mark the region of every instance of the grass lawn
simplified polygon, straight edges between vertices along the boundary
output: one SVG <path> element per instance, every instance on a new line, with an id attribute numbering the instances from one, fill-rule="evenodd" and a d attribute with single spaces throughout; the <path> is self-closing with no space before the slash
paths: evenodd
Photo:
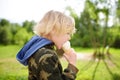
<path id="1" fill-rule="evenodd" d="M 120 51 L 119 49 L 113 49 L 113 47 L 110 51 L 112 55 L 111 60 L 108 59 L 108 58 L 105 60 L 88 60 L 90 61 L 86 60 L 80 60 L 80 58 L 77 62 L 77 66 L 79 70 L 79 73 L 77 75 L 77 79 L 75 80 L 120 80 Z M 0 48 L 0 80 L 27 80 L 27 74 L 28 76 L 27 67 L 20 64 L 16 59 L 16 53 L 18 52 L 21 47 L 21 46 L 14 45 L 4 46 L 1 45 Z M 91 49 L 79 48 L 75 48 L 75 49 L 79 54 L 79 52 L 86 53 L 90 52 L 90 53 L 94 51 Z M 63 60 L 61 61 L 64 68 L 67 66 L 67 62 Z"/>
<path id="2" fill-rule="evenodd" d="M 4 46 L 0 45 L 0 80 L 26 80 L 27 76 L 26 77 L 27 73 L 27 67 L 24 66 L 20 64 L 19 63 L 16 59 L 16 54 L 19 50 L 21 47 L 21 46 L 14 45 Z"/>

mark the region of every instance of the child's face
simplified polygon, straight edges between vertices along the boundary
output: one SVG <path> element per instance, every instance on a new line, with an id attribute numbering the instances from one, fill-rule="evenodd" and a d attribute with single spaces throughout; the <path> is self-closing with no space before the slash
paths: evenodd
<path id="1" fill-rule="evenodd" d="M 64 33 L 66 34 L 54 35 L 56 34 L 52 35 L 52 40 L 55 44 L 58 49 L 62 49 L 61 48 L 66 41 L 70 40 L 70 34 L 68 33 Z"/>

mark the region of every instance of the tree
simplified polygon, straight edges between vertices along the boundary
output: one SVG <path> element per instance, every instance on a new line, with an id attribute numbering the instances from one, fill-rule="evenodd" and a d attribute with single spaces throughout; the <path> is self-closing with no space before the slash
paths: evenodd
<path id="1" fill-rule="evenodd" d="M 23 28 L 19 29 L 19 30 L 14 36 L 14 44 L 22 45 L 26 43 L 28 40 L 30 35 L 26 30 L 25 28 Z"/>
<path id="2" fill-rule="evenodd" d="M 111 76 L 111 80 L 118 80 L 120 79 L 120 75 L 119 74 L 115 74 L 114 71 L 112 71 L 110 66 L 112 66 L 108 64 L 109 62 L 113 64 L 115 67 L 116 65 L 117 70 L 119 71 L 118 67 L 118 63 L 116 61 L 119 61 L 117 60 L 115 61 L 115 57 L 112 56 L 114 55 L 109 53 L 112 53 L 108 50 L 110 49 L 109 45 L 112 44 L 109 42 L 114 42 L 112 43 L 116 44 L 116 46 L 117 48 L 120 43 L 120 36 L 117 36 L 113 39 L 116 39 L 111 41 L 111 38 L 109 37 L 114 37 L 111 35 L 117 35 L 115 34 L 119 35 L 120 34 L 118 30 L 120 29 L 116 28 L 117 29 L 116 31 L 114 27 L 110 27 L 108 26 L 109 18 L 111 10 L 112 9 L 110 0 L 86 0 L 84 11 L 81 14 L 81 16 L 79 20 L 79 25 L 75 25 L 80 27 L 77 27 L 78 30 L 79 28 L 79 32 L 77 32 L 82 39 L 78 39 L 81 40 L 84 45 L 87 44 L 86 46 L 88 46 L 89 43 L 92 43 L 94 48 L 94 50 L 91 60 L 83 67 L 85 70 L 86 72 L 86 67 L 89 68 L 94 63 L 96 63 L 95 69 L 93 71 L 93 75 L 91 80 L 97 80 L 94 78 L 96 78 L 95 76 L 99 65 L 101 61 L 103 62 L 106 68 Z M 104 16 L 102 19 L 99 14 L 101 14 L 101 12 L 103 16 L 104 14 Z M 91 42 L 88 43 L 87 40 Z M 101 5 L 102 7 L 98 6 Z M 110 33 L 111 28 L 112 30 Z M 118 55 L 117 58 L 119 58 Z M 115 32 L 112 32 L 113 31 Z M 82 73 L 82 70 L 81 71 Z"/>
<path id="3" fill-rule="evenodd" d="M 119 27 L 120 25 L 119 21 L 120 23 L 120 0 L 117 0 L 116 3 L 116 14 L 115 18 L 117 19 L 115 23 L 119 24 Z"/>
<path id="4" fill-rule="evenodd" d="M 33 21 L 30 22 L 26 20 L 26 21 L 23 22 L 23 27 L 27 29 L 26 30 L 29 32 L 32 32 L 33 27 L 35 24 L 35 22 Z"/>
<path id="5" fill-rule="evenodd" d="M 8 20 L 4 19 L 0 19 L 0 26 L 3 26 L 1 27 L 5 26 L 9 26 L 10 24 L 10 22 Z"/>
<path id="6" fill-rule="evenodd" d="M 5 27 L 0 27 L 0 38 L 1 36 L 0 40 L 0 44 L 2 44 L 7 45 L 11 43 L 12 39 L 12 34 L 9 29 L 10 28 L 3 26 Z"/>
<path id="7" fill-rule="evenodd" d="M 84 10 L 79 17 L 78 15 L 77 15 L 73 9 L 69 8 L 66 9 L 69 10 L 71 14 L 71 16 L 73 16 L 75 20 L 75 24 L 77 25 L 75 25 L 77 29 L 77 31 L 72 40 L 70 40 L 74 42 L 72 42 L 73 44 L 73 46 L 78 46 L 87 47 L 91 47 L 92 44 L 89 42 L 94 40 L 95 42 L 95 38 L 93 37 L 98 37 L 99 33 L 98 17 L 97 11 L 94 4 L 88 0 L 87 0 L 85 4 L 85 6 Z"/>
<path id="8" fill-rule="evenodd" d="M 115 12 L 114 23 L 113 27 L 114 29 L 114 33 L 112 34 L 115 38 L 114 37 L 114 41 L 112 45 L 112 46 L 116 48 L 120 48 L 120 0 L 116 0 L 116 7 Z"/>
<path id="9" fill-rule="evenodd" d="M 1 39 L 0 40 L 0 44 L 2 44 L 7 45 L 11 43 L 12 39 L 12 34 L 9 29 L 10 29 L 10 22 L 8 20 L 4 19 L 0 19 L 0 35 Z"/>

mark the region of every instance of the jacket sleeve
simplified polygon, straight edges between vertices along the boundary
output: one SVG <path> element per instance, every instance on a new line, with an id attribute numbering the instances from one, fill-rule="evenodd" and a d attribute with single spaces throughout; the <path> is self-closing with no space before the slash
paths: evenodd
<path id="1" fill-rule="evenodd" d="M 42 68 L 40 72 L 41 74 L 42 72 L 41 76 L 44 76 L 43 72 L 44 73 L 48 74 L 47 75 L 47 79 L 50 80 L 75 80 L 77 72 L 78 72 L 78 69 L 74 66 L 70 64 L 68 64 L 68 66 L 63 72 L 62 67 L 57 56 L 57 55 L 50 54 L 50 52 L 49 52 L 47 53 L 45 54 L 47 55 L 43 55 L 47 57 L 42 59 L 44 60 L 41 59 L 40 64 L 41 64 L 41 68 Z"/>
<path id="2" fill-rule="evenodd" d="M 76 76 L 76 74 L 77 74 L 79 70 L 74 66 L 72 64 L 68 64 L 68 67 L 64 70 L 63 74 L 63 78 L 66 80 L 75 80 Z"/>

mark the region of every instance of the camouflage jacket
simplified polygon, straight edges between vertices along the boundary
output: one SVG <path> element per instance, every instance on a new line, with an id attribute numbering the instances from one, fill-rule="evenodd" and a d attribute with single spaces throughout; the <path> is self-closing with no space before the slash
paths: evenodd
<path id="1" fill-rule="evenodd" d="M 76 76 L 77 71 L 78 73 L 78 69 L 74 66 L 70 64 L 68 64 L 68 66 L 63 72 L 62 67 L 57 54 L 53 47 L 53 44 L 52 46 L 50 45 L 48 46 L 46 46 L 41 48 L 37 51 L 29 58 L 28 65 L 28 69 L 29 73 L 28 80 L 75 80 Z"/>

